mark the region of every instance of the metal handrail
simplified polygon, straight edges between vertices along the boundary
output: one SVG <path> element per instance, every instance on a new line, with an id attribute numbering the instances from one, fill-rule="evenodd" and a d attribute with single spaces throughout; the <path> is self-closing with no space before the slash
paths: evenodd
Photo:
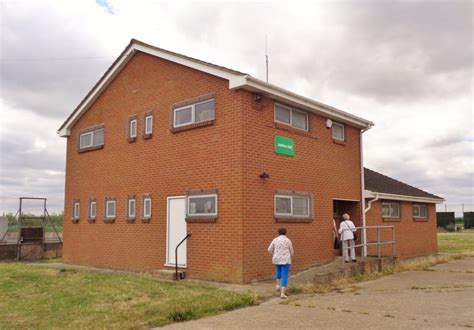
<path id="1" fill-rule="evenodd" d="M 364 247 L 372 245 L 378 245 L 378 258 L 381 259 L 381 245 L 386 244 L 392 244 L 392 253 L 395 257 L 395 227 L 388 225 L 381 225 L 379 226 L 367 226 L 355 227 L 357 233 L 358 229 L 366 230 L 367 229 L 377 229 L 377 242 L 363 242 L 361 239 L 361 244 L 355 244 L 352 248 L 360 247 Z M 387 241 L 382 241 L 380 238 L 380 230 L 385 228 L 390 228 L 392 233 L 392 239 Z M 352 247 L 347 246 L 346 248 L 342 247 L 343 254 L 344 254 L 344 250 L 348 250 Z M 342 230 L 343 234 L 346 231 L 352 231 L 352 229 L 348 228 Z M 344 265 L 344 258 L 342 258 L 342 262 Z M 363 254 L 362 256 L 363 260 L 365 257 Z"/>
<path id="2" fill-rule="evenodd" d="M 175 280 L 177 281 L 179 280 L 178 273 L 178 249 L 181 244 L 191 236 L 190 232 L 189 235 L 188 233 L 176 247 L 175 250 Z"/>

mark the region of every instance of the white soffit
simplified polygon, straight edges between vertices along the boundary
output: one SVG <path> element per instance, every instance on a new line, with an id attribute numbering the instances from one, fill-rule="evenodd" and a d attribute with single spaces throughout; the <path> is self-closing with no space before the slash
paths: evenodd
<path id="1" fill-rule="evenodd" d="M 395 194 L 383 193 L 374 192 L 369 190 L 365 190 L 365 198 L 374 198 L 378 197 L 380 201 L 380 199 L 406 201 L 425 203 L 432 203 L 436 204 L 443 203 L 445 199 L 440 199 L 421 197 L 414 196 L 400 195 Z"/>

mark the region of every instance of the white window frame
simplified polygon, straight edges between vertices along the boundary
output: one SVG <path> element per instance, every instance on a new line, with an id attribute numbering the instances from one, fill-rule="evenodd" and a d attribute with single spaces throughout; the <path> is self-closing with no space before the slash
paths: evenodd
<path id="1" fill-rule="evenodd" d="M 175 128 L 189 125 L 201 122 L 202 121 L 196 122 L 195 114 L 195 110 L 196 106 L 197 105 L 209 102 L 214 101 L 214 107 L 213 114 L 212 118 L 205 120 L 215 120 L 215 98 L 211 98 L 204 101 L 199 102 L 192 104 L 188 104 L 188 105 L 173 109 L 173 128 Z M 176 125 L 176 113 L 181 110 L 188 109 L 186 108 L 191 108 L 191 122 L 189 122 L 181 124 Z"/>
<path id="2" fill-rule="evenodd" d="M 301 110 L 289 107 L 279 103 L 275 103 L 274 106 L 274 120 L 275 122 L 289 126 L 295 129 L 301 130 L 307 132 L 309 131 L 309 116 L 308 112 Z M 298 112 L 304 114 L 306 117 L 306 129 L 304 129 L 297 127 L 293 126 L 293 112 Z M 290 111 L 290 122 L 289 124 L 285 122 L 277 120 L 276 114 L 276 110 L 277 106 L 286 109 Z"/>
<path id="3" fill-rule="evenodd" d="M 136 138 L 137 136 L 138 127 L 137 124 L 137 119 L 131 119 L 129 122 L 129 137 L 132 138 Z M 132 129 L 132 124 L 134 124 L 134 132 Z"/>
<path id="4" fill-rule="evenodd" d="M 401 218 L 401 206 L 399 202 L 383 202 L 381 203 L 381 207 L 382 217 L 385 218 L 390 218 L 397 219 Z M 398 214 L 397 216 L 393 216 L 392 214 L 387 215 L 383 215 L 383 206 L 388 204 L 390 213 L 391 213 L 391 205 L 397 205 L 398 207 Z"/>
<path id="5" fill-rule="evenodd" d="M 107 219 L 114 219 L 116 216 L 116 201 L 114 200 L 107 200 L 105 206 L 105 215 Z M 109 204 L 113 204 L 113 215 L 111 215 L 108 213 L 109 209 Z"/>
<path id="6" fill-rule="evenodd" d="M 428 217 L 428 209 L 427 205 L 423 204 L 413 204 L 413 217 L 417 219 L 427 219 Z M 419 216 L 415 216 L 414 212 L 415 208 L 418 208 L 419 210 Z M 426 211 L 426 213 L 423 217 L 423 215 L 421 215 L 421 211 L 422 207 L 424 207 Z"/>
<path id="7" fill-rule="evenodd" d="M 93 147 L 100 146 L 105 144 L 105 129 L 102 127 L 86 132 L 82 133 L 79 134 L 79 149 L 81 150 Z M 103 138 L 104 141 L 100 144 L 94 145 L 94 135 L 98 130 L 103 130 L 104 137 Z M 86 145 L 82 145 L 82 137 L 87 135 L 89 135 L 91 136 L 91 140 L 90 144 Z"/>
<path id="8" fill-rule="evenodd" d="M 127 202 L 127 218 L 130 219 L 134 219 L 136 216 L 136 198 L 129 198 Z M 130 205 L 132 201 L 133 203 L 133 209 Z M 133 214 L 131 214 L 130 210 L 133 210 Z"/>
<path id="9" fill-rule="evenodd" d="M 96 218 L 97 208 L 97 204 L 95 200 L 91 200 L 93 201 L 90 201 L 89 206 L 89 217 L 90 219 L 94 219 Z M 94 208 L 92 208 L 92 205 L 94 205 Z M 94 210 L 94 213 L 92 213 L 92 210 Z"/>
<path id="10" fill-rule="evenodd" d="M 187 216 L 191 217 L 196 216 L 217 216 L 218 212 L 218 201 L 217 194 L 204 194 L 200 195 L 188 195 L 187 198 L 187 211 L 186 209 Z M 196 198 L 202 198 L 204 197 L 213 197 L 215 200 L 215 212 L 211 213 L 190 213 L 190 203 L 191 199 Z"/>
<path id="11" fill-rule="evenodd" d="M 309 196 L 289 195 L 275 194 L 274 197 L 274 215 L 277 216 L 282 217 L 307 218 L 311 217 L 311 199 Z M 307 204 L 307 208 L 308 214 L 304 215 L 294 215 L 293 204 L 293 200 L 296 196 L 296 198 L 301 198 L 306 199 Z M 290 213 L 277 213 L 277 198 L 285 198 L 290 199 Z"/>
<path id="12" fill-rule="evenodd" d="M 345 125 L 341 123 L 335 122 L 333 122 L 331 128 L 332 138 L 339 141 L 345 141 Z M 337 126 L 342 128 L 342 138 L 336 137 L 334 136 L 333 129 L 334 126 Z"/>
<path id="13" fill-rule="evenodd" d="M 73 203 L 73 219 L 79 219 L 80 215 L 80 203 L 81 202 L 77 201 Z"/>
<path id="14" fill-rule="evenodd" d="M 143 200 L 142 212 L 143 216 L 144 219 L 148 219 L 151 218 L 152 214 L 152 201 L 151 197 L 144 197 Z M 148 200 L 150 204 L 150 210 L 149 214 L 146 214 L 146 204 Z"/>
<path id="15" fill-rule="evenodd" d="M 151 114 L 149 114 L 145 116 L 144 122 L 145 130 L 145 134 L 152 134 L 153 130 L 153 115 Z"/>
<path id="16" fill-rule="evenodd" d="M 80 134 L 79 141 L 79 145 L 80 149 L 83 149 L 88 148 L 93 146 L 93 132 L 86 132 L 88 133 L 84 133 Z M 82 137 L 89 135 L 91 136 L 90 140 L 90 144 L 86 145 L 82 145 Z"/>

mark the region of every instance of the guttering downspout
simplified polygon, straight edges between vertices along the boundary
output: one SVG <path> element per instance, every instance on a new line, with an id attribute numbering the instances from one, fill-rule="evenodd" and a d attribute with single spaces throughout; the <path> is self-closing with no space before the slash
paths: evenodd
<path id="1" fill-rule="evenodd" d="M 362 253 L 364 258 L 367 257 L 367 246 L 365 245 L 367 240 L 366 226 L 365 205 L 365 182 L 364 173 L 363 150 L 363 135 L 361 135 L 372 127 L 370 126 L 360 131 L 360 156 L 361 166 L 360 170 L 361 174 L 361 202 L 362 220 L 362 224 L 363 228 L 362 233 L 362 243 L 364 244 Z"/>
<path id="2" fill-rule="evenodd" d="M 368 202 L 368 206 L 367 209 L 364 210 L 364 213 L 367 213 L 371 208 L 372 203 L 378 200 L 379 198 L 379 196 L 376 192 L 375 196 L 376 197 Z"/>

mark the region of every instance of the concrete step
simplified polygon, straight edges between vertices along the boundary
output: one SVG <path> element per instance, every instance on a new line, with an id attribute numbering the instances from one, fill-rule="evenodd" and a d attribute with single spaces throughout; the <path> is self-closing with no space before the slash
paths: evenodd
<path id="1" fill-rule="evenodd" d="M 291 281 L 302 284 L 304 283 L 321 284 L 327 284 L 339 279 L 351 277 L 374 272 L 380 272 L 392 265 L 397 261 L 391 257 L 380 258 L 382 259 L 374 258 L 367 258 L 364 260 L 358 259 L 358 262 L 354 263 L 342 263 L 341 257 L 337 257 L 335 261 L 327 264 L 311 268 L 291 276 Z"/>
<path id="2" fill-rule="evenodd" d="M 175 269 L 167 268 L 168 269 L 163 269 L 154 271 L 152 272 L 153 276 L 155 276 L 162 279 L 171 280 L 175 280 Z M 178 278 L 181 279 L 185 279 L 186 275 L 185 271 L 183 270 L 178 269 Z"/>

